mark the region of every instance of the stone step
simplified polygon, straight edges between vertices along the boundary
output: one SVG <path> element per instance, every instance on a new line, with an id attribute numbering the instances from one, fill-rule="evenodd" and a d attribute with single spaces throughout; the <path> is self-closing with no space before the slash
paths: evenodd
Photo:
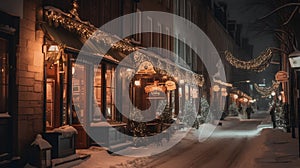
<path id="1" fill-rule="evenodd" d="M 4 154 L 0 154 L 0 162 L 1 162 L 5 160 L 9 160 L 11 156 L 10 157 L 9 153 L 2 153 Z"/>
<path id="2" fill-rule="evenodd" d="M 60 167 L 70 163 L 71 162 L 75 162 L 79 160 L 83 160 L 91 156 L 88 154 L 73 154 L 75 155 L 66 156 L 68 157 L 60 158 L 52 159 L 52 165 L 53 167 L 57 167 L 61 166 Z"/>
<path id="3" fill-rule="evenodd" d="M 108 150 L 108 153 L 114 153 L 111 151 L 116 151 L 121 150 L 129 146 L 133 145 L 133 142 L 129 141 L 128 142 L 120 143 L 113 145 L 110 146 Z"/>
<path id="4" fill-rule="evenodd" d="M 13 157 L 11 158 L 6 160 L 2 160 L 0 163 L 0 168 L 9 168 L 20 167 L 18 166 L 19 164 L 20 157 Z"/>

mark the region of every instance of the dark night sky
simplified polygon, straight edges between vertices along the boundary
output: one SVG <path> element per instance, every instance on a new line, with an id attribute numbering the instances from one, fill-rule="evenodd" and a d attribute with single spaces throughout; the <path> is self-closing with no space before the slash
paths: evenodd
<path id="1" fill-rule="evenodd" d="M 253 45 L 253 57 L 256 57 L 264 50 L 269 47 L 277 47 L 278 45 L 274 39 L 273 34 L 264 32 L 265 33 L 257 33 L 262 31 L 254 27 L 255 23 L 256 23 L 257 19 L 265 15 L 269 10 L 262 6 L 257 5 L 253 7 L 249 0 L 222 0 L 228 4 L 228 10 L 229 18 L 235 20 L 239 23 L 243 25 L 242 32 L 242 37 L 246 37 L 249 39 L 249 43 Z M 267 83 L 271 84 L 271 81 L 274 80 L 274 75 L 278 70 L 279 66 L 271 64 L 264 72 L 258 73 L 251 73 L 251 80 L 258 83 L 262 82 L 262 79 L 265 78 Z M 274 57 L 273 60 L 278 60 L 278 57 Z"/>

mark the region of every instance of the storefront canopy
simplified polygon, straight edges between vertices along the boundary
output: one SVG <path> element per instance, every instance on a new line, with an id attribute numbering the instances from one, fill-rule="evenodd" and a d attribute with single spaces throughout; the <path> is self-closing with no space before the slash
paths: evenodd
<path id="1" fill-rule="evenodd" d="M 197 81 L 198 85 L 202 86 L 204 82 L 204 79 L 202 75 L 199 75 L 193 72 L 183 65 L 178 65 L 178 63 L 170 60 L 166 58 L 162 58 L 154 52 L 144 49 L 136 47 L 129 42 L 131 41 L 124 40 L 117 36 L 100 30 L 93 25 L 88 22 L 82 21 L 79 17 L 77 13 L 72 9 L 70 13 L 66 13 L 54 7 L 50 6 L 46 6 L 44 9 L 44 17 L 46 22 L 41 25 L 46 37 L 51 41 L 55 43 L 60 45 L 65 46 L 66 49 L 70 49 L 82 53 L 82 47 L 84 46 L 87 55 L 92 56 L 100 56 L 108 60 L 118 63 L 124 59 L 130 53 L 135 52 L 135 55 L 133 59 L 126 59 L 124 60 L 128 61 L 125 65 L 138 67 L 144 59 L 142 58 L 150 58 L 162 63 L 161 65 L 165 66 L 172 74 L 180 71 L 185 73 L 181 75 L 174 75 L 180 77 L 185 77 L 189 76 L 187 79 L 192 82 Z M 149 59 L 145 60 L 149 62 Z M 109 49 L 107 53 L 107 48 Z M 138 61 L 135 59 L 138 58 Z"/>
<path id="2" fill-rule="evenodd" d="M 78 16 L 74 16 L 74 14 L 62 12 L 61 10 L 47 5 L 44 9 L 44 16 L 46 22 L 41 24 L 42 29 L 44 32 L 47 39 L 58 45 L 64 46 L 65 49 L 69 49 L 77 52 L 81 51 L 82 47 L 84 46 L 84 50 L 87 51 L 86 55 L 93 56 L 100 56 L 104 58 L 117 63 L 123 59 L 129 53 L 136 50 L 134 46 L 127 42 L 115 36 L 97 29 L 96 27 L 88 22 L 81 21 Z M 108 52 L 106 48 L 110 48 Z"/>

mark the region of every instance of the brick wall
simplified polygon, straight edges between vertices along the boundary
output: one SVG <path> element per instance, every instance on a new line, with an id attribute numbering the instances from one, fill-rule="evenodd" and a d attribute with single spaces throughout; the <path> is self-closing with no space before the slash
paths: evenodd
<path id="1" fill-rule="evenodd" d="M 17 48 L 17 80 L 18 102 L 18 153 L 22 155 L 26 150 L 26 149 L 34 139 L 37 134 L 43 132 L 43 57 L 42 50 L 43 38 L 43 34 L 41 30 L 36 30 L 36 10 L 40 0 L 28 0 L 24 1 L 23 17 L 20 21 L 20 42 Z"/>
<path id="2" fill-rule="evenodd" d="M 205 31 L 207 35 L 210 39 L 218 51 L 223 63 L 226 72 L 225 72 L 227 79 L 227 81 L 231 81 L 232 79 L 232 69 L 228 62 L 225 59 L 224 55 L 224 51 L 227 50 L 231 51 L 234 55 L 237 55 L 238 49 L 238 47 L 234 39 L 230 36 L 225 28 L 216 20 L 212 14 L 213 13 L 208 13 L 207 16 L 207 28 Z"/>

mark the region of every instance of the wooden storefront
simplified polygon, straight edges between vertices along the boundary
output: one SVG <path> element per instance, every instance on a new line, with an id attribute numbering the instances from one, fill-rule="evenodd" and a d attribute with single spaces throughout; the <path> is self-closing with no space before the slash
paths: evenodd
<path id="1" fill-rule="evenodd" d="M 67 14 L 62 12 L 58 9 L 53 7 L 48 7 L 44 9 L 46 23 L 42 23 L 42 28 L 45 34 L 45 41 L 43 46 L 45 58 L 45 100 L 46 104 L 45 119 L 46 133 L 52 134 L 57 127 L 62 127 L 69 125 L 76 129 L 75 142 L 71 136 L 67 144 L 77 148 L 87 148 L 92 145 L 99 145 L 111 148 L 130 145 L 130 140 L 127 135 L 130 137 L 134 134 L 131 127 L 130 115 L 137 109 L 142 111 L 146 111 L 143 122 L 146 124 L 146 132 L 141 136 L 146 136 L 161 132 L 172 124 L 176 118 L 184 112 L 186 102 L 195 103 L 199 97 L 199 83 L 203 82 L 200 77 L 182 67 L 182 69 L 170 61 L 161 63 L 167 68 L 168 72 L 161 67 L 157 66 L 152 63 L 162 61 L 152 53 L 150 56 L 146 53 L 140 55 L 141 58 L 152 58 L 149 60 L 142 60 L 138 61 L 129 59 L 129 63 L 125 64 L 120 64 L 124 57 L 138 49 L 126 41 L 119 41 L 106 53 L 102 53 L 101 47 L 93 45 L 93 43 L 85 43 L 96 29 L 90 23 L 79 21 L 77 13 Z M 81 52 L 82 45 L 89 48 L 88 52 Z M 195 76 L 198 76 L 196 86 L 194 81 Z M 106 39 L 99 38 L 102 42 L 108 39 Z M 81 26 L 81 30 L 76 28 Z M 176 71 L 175 75 L 171 73 Z M 196 102 L 196 106 L 200 106 Z"/>

